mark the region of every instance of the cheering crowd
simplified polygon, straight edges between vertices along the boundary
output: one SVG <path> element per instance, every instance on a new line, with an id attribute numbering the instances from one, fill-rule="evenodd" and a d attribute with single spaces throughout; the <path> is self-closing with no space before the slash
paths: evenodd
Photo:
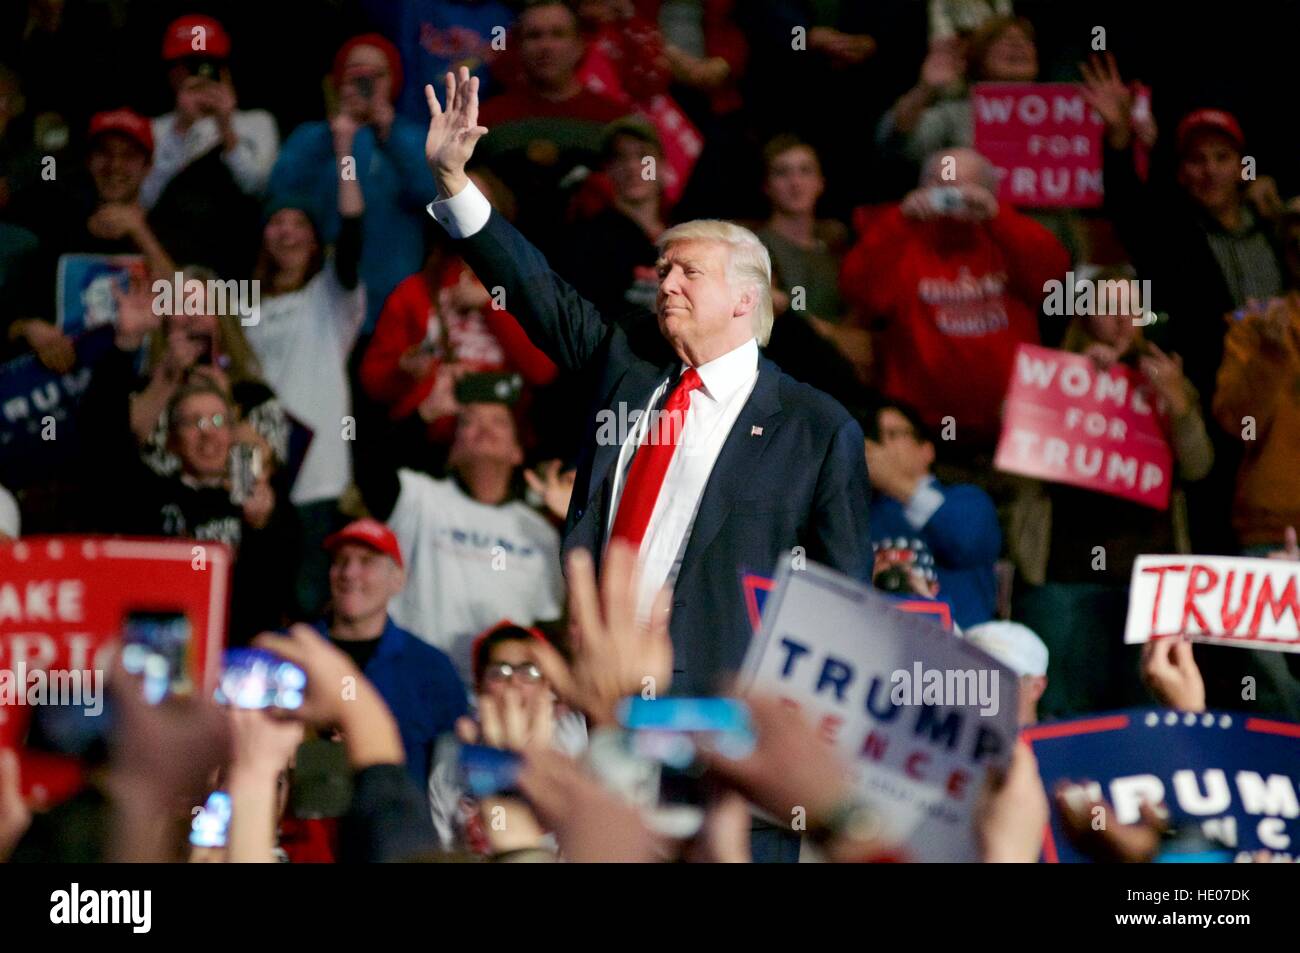
<path id="1" fill-rule="evenodd" d="M 292 714 L 220 709 L 202 697 L 151 707 L 117 670 L 113 733 L 76 801 L 36 812 L 18 796 L 19 761 L 0 749 L 0 859 L 180 859 L 177 829 L 218 785 L 231 799 L 225 846 L 192 848 L 193 860 L 794 860 L 809 845 L 832 861 L 904 859 L 880 834 L 832 748 L 796 712 L 765 696 L 748 696 L 756 745 L 744 758 L 702 749 L 705 819 L 686 839 L 665 834 L 608 750 L 625 696 L 727 693 L 747 645 L 739 573 L 774 571 L 791 548 L 893 595 L 946 605 L 956 631 L 1018 675 L 1019 724 L 1142 705 L 1238 711 L 1300 721 L 1300 656 L 1164 641 L 1124 645 L 1130 574 L 1141 553 L 1299 557 L 1300 251 L 1300 175 L 1268 153 L 1230 100 L 1193 100 L 1040 3 L 974 0 L 858 4 L 763 0 L 460 0 L 289 5 L 293 17 L 321 8 L 307 40 L 275 52 L 254 14 L 128 15 L 125 3 L 27 0 L 8 15 L 0 58 L 0 357 L 80 384 L 53 438 L 0 443 L 0 540 L 54 534 L 156 536 L 226 544 L 234 555 L 227 645 L 263 647 L 303 669 L 307 696 Z M 1175 477 L 1167 509 L 995 469 L 1005 399 L 1019 345 L 1041 344 L 1137 372 L 1158 401 Z M 973 147 L 972 83 L 1076 81 L 1103 124 L 1105 203 L 1097 209 L 1018 209 L 999 199 L 995 167 Z M 1050 801 L 1025 744 L 981 794 L 975 829 L 985 860 L 1037 861 Z M 341 741 L 354 788 L 337 820 L 296 817 L 289 792 L 305 775 L 305 739 Z M 98 288 L 112 328 L 67 328 L 69 256 L 136 256 L 132 276 Z M 1081 850 L 1100 859 L 1149 860 L 1159 839 L 1159 819 L 1095 831 L 1088 802 L 1056 800 Z M 1123 313 L 1049 314 L 1046 289 L 1069 274 L 1091 281 L 1148 281 L 1154 300 Z M 700 473 L 649 453 L 633 411 L 682 407 L 714 455 Z M 466 789 L 449 738 L 521 754 L 517 789 L 481 797 Z M 713 520 L 728 433 L 790 442 L 726 484 L 739 504 Z M 735 553 L 774 553 L 764 566 L 691 560 L 712 533 Z M 686 330 L 686 313 L 733 306 L 743 333 L 718 350 L 736 326 Z M 767 400 L 805 416 L 780 426 L 750 412 Z M 722 302 L 707 282 L 733 290 L 757 274 L 759 287 Z M 640 367 L 673 371 L 627 390 Z M 177 288 L 160 308 L 156 281 Z"/>

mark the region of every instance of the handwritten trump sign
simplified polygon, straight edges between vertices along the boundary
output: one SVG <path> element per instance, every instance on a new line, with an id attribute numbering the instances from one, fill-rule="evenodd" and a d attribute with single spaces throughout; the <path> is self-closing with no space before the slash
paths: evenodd
<path id="1" fill-rule="evenodd" d="M 1024 344 L 1017 351 L 1004 409 L 1003 428 L 994 463 L 1000 470 L 1111 494 L 1161 510 L 1168 508 L 1174 461 L 1156 399 L 1145 379 L 1133 369 L 1118 364 L 1103 373 L 1085 356 Z"/>
<path id="2" fill-rule="evenodd" d="M 1103 797 L 1112 805 L 1116 824 L 1137 823 L 1143 801 L 1166 805 L 1171 826 L 1232 851 L 1236 860 L 1249 860 L 1253 850 L 1265 849 L 1294 860 L 1300 852 L 1300 725 L 1228 713 L 1184 713 L 1162 710 L 1133 710 L 1029 727 L 1023 733 L 1032 746 L 1046 790 L 1053 791 L 1058 783 L 1088 781 L 1084 791 L 1092 799 Z M 1066 837 L 1055 805 L 1042 854 L 1048 863 L 1084 861 Z"/>
<path id="3" fill-rule="evenodd" d="M 1185 635 L 1197 641 L 1300 653 L 1300 562 L 1256 558 L 1167 555 L 1142 555 L 1134 562 L 1124 642 L 1139 643 L 1164 636 Z"/>
<path id="4" fill-rule="evenodd" d="M 879 808 L 887 839 L 910 859 L 920 861 L 970 861 L 979 857 L 971 818 L 989 771 L 1007 766 L 1016 737 L 1018 683 L 1015 674 L 979 650 L 918 615 L 899 611 L 887 598 L 864 585 L 811 562 L 799 572 L 783 566 L 764 608 L 762 629 L 754 638 L 742 669 L 742 686 L 779 697 L 800 709 L 855 768 L 861 792 Z"/>
<path id="5" fill-rule="evenodd" d="M 971 98 L 974 132 L 974 147 L 991 162 L 999 182 L 997 197 L 1014 205 L 1034 207 L 1096 207 L 1102 203 L 1102 120 L 1087 104 L 1077 83 L 980 83 L 974 85 Z"/>

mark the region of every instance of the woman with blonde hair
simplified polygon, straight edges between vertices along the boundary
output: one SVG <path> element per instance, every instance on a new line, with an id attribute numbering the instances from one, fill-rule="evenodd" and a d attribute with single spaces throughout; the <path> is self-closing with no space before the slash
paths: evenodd
<path id="1" fill-rule="evenodd" d="M 161 329 L 152 336 L 147 361 L 148 384 L 131 398 L 131 425 L 146 462 L 157 472 L 166 476 L 177 471 L 178 462 L 167 446 L 167 408 L 174 394 L 198 378 L 206 378 L 229 396 L 241 420 L 269 444 L 277 467 L 285 465 L 288 455 L 288 426 L 283 409 L 263 377 L 260 362 L 245 337 L 239 313 L 218 313 L 206 296 L 200 314 L 177 313 L 165 316 Z M 204 266 L 190 265 L 180 271 L 188 289 L 191 281 L 199 282 L 205 290 L 218 275 Z"/>

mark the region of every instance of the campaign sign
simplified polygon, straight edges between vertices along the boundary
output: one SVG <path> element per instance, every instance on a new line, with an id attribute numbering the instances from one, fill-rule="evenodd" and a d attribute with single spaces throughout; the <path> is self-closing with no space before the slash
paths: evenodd
<path id="1" fill-rule="evenodd" d="M 972 814 L 990 770 L 1006 767 L 1016 740 L 1018 684 L 1015 674 L 978 649 L 918 615 L 899 611 L 882 593 L 811 561 L 802 571 L 782 565 L 763 613 L 763 626 L 751 644 L 741 671 L 741 684 L 747 689 L 779 697 L 800 708 L 854 768 L 861 792 L 879 807 L 886 837 L 909 859 L 917 861 L 969 861 L 979 859 Z"/>
<path id="2" fill-rule="evenodd" d="M 1084 101 L 1081 85 L 1068 83 L 977 83 L 972 87 L 971 102 L 975 149 L 990 161 L 998 180 L 998 199 L 1016 206 L 1080 208 L 1100 206 L 1103 198 L 1102 169 L 1103 162 L 1102 139 L 1103 121 Z"/>
<path id="3" fill-rule="evenodd" d="M 57 275 L 56 324 L 69 336 L 116 322 L 117 312 L 114 288 L 126 292 L 133 281 L 143 284 L 148 279 L 148 270 L 142 255 L 65 254 L 59 257 Z"/>
<path id="4" fill-rule="evenodd" d="M 1259 558 L 1180 555 L 1139 555 L 1132 572 L 1125 644 L 1142 643 L 1158 637 L 1178 635 L 1209 643 L 1288 652 L 1300 652 L 1300 562 Z"/>
<path id="5" fill-rule="evenodd" d="M 122 632 L 134 620 L 176 618 L 187 638 L 174 644 L 178 673 L 197 691 L 211 693 L 215 687 L 226 636 L 231 560 L 229 549 L 221 543 L 173 539 L 137 539 L 71 536 L 30 537 L 0 545 L 0 748 L 23 746 L 32 717 L 77 708 L 81 732 L 92 730 L 104 711 L 104 691 Z M 30 753 L 23 756 L 23 793 L 35 803 L 52 804 L 76 792 L 81 782 L 75 759 Z"/>
<path id="6" fill-rule="evenodd" d="M 1112 805 L 1115 824 L 1137 823 L 1143 801 L 1166 804 L 1173 828 L 1188 829 L 1237 853 L 1237 859 L 1249 859 L 1249 852 L 1262 849 L 1296 858 L 1300 853 L 1300 725 L 1230 713 L 1183 713 L 1161 709 L 1138 709 L 1028 727 L 1022 734 L 1033 748 L 1045 788 L 1050 794 L 1060 782 L 1092 782 L 1088 795 L 1102 797 Z M 1049 863 L 1085 861 L 1066 838 L 1055 804 L 1044 842 L 1043 858 Z"/>
<path id="7" fill-rule="evenodd" d="M 1114 495 L 1161 511 L 1168 507 L 1173 471 L 1173 456 L 1164 430 L 1164 414 L 1145 378 L 1133 369 L 1118 364 L 1103 372 L 1084 356 L 1022 343 L 1017 351 L 1003 412 L 1003 426 L 993 465 L 1000 470 Z"/>
<path id="8" fill-rule="evenodd" d="M 93 364 L 113 347 L 113 331 L 107 328 L 81 335 L 73 342 L 77 362 L 67 374 L 59 374 L 46 368 L 34 354 L 23 355 L 0 366 L 0 484 L 15 489 L 28 485 L 70 461 L 78 445 L 75 435 L 76 406 L 90 382 Z"/>
<path id="9" fill-rule="evenodd" d="M 768 596 L 775 587 L 775 582 L 771 578 L 754 573 L 744 573 L 741 578 L 748 618 L 754 631 L 759 632 L 762 622 L 762 613 Z M 950 604 L 938 600 L 919 597 L 901 597 L 881 592 L 900 611 L 932 616 L 945 631 L 953 631 L 952 611 Z"/>

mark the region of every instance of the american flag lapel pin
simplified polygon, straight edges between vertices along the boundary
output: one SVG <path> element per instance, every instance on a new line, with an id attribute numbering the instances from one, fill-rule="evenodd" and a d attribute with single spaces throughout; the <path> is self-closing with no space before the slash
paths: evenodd
<path id="1" fill-rule="evenodd" d="M 763 433 L 763 427 L 752 424 L 750 434 L 752 436 L 761 436 Z"/>

